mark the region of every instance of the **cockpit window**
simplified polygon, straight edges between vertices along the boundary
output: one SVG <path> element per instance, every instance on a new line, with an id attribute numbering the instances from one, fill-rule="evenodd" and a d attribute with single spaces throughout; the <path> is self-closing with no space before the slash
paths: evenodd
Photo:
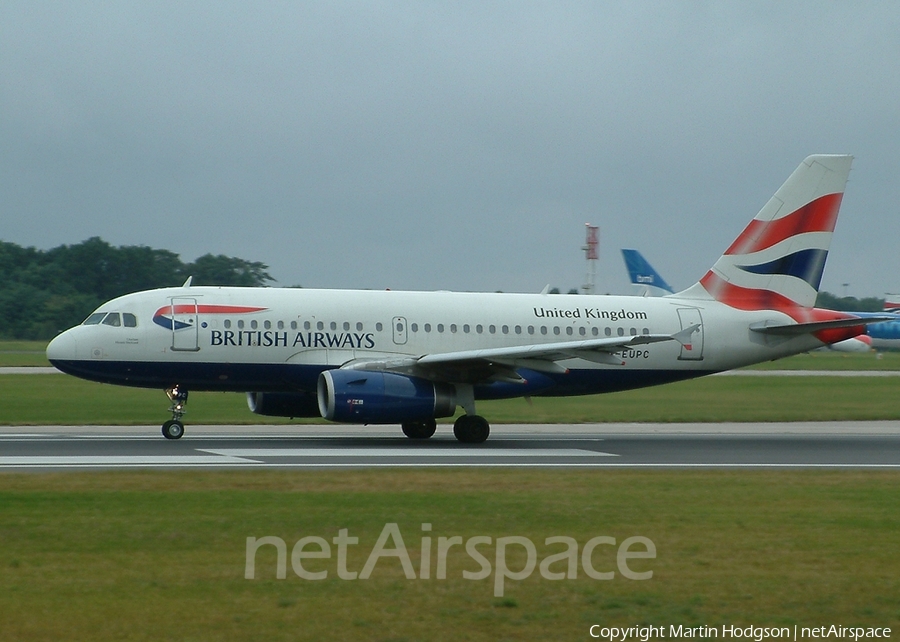
<path id="1" fill-rule="evenodd" d="M 134 328 L 138 326 L 136 315 L 131 313 L 105 312 L 94 312 L 81 325 L 96 325 L 101 324 L 114 327 L 121 327 Z"/>

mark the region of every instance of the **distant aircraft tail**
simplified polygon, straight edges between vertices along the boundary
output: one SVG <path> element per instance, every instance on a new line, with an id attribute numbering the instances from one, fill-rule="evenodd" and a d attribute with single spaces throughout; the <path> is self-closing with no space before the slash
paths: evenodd
<path id="1" fill-rule="evenodd" d="M 674 292 L 671 286 L 660 276 L 643 256 L 637 250 L 629 249 L 621 249 L 631 282 L 638 291 L 639 296 L 663 296 Z"/>
<path id="2" fill-rule="evenodd" d="M 900 314 L 900 295 L 896 294 L 887 294 L 885 300 L 883 311 L 891 313 Z"/>
<path id="3" fill-rule="evenodd" d="M 713 299 L 742 310 L 784 310 L 794 308 L 812 308 L 815 303 L 840 205 L 853 158 L 848 155 L 815 155 L 806 158 L 700 281 L 677 295 L 688 298 Z"/>

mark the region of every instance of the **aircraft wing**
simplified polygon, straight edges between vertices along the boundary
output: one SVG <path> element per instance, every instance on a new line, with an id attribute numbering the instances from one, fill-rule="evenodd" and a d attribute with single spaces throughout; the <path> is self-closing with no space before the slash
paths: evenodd
<path id="1" fill-rule="evenodd" d="M 556 362 L 576 358 L 609 365 L 624 365 L 623 360 L 614 354 L 622 349 L 655 343 L 675 340 L 689 345 L 691 335 L 701 327 L 697 324 L 673 335 L 652 334 L 609 338 L 581 340 L 430 354 L 414 357 L 400 357 L 396 359 L 366 360 L 357 360 L 344 364 L 343 368 L 365 370 L 382 370 L 423 377 L 430 380 L 457 383 L 479 383 L 491 381 L 525 382 L 516 371 L 520 367 L 541 372 L 566 374 L 567 369 Z"/>

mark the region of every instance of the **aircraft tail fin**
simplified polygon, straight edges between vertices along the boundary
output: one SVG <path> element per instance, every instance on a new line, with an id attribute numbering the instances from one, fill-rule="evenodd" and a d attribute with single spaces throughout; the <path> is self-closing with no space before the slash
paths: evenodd
<path id="1" fill-rule="evenodd" d="M 673 289 L 637 250 L 629 249 L 621 249 L 631 282 L 641 296 L 661 296 L 674 293 Z"/>
<path id="2" fill-rule="evenodd" d="M 815 303 L 840 205 L 853 158 L 849 155 L 814 155 L 806 158 L 700 281 L 677 295 L 688 298 L 713 299 L 742 310 L 781 309 L 797 307 L 812 308 Z"/>
<path id="3" fill-rule="evenodd" d="M 885 300 L 883 311 L 895 314 L 900 314 L 900 295 L 896 294 L 887 294 Z"/>

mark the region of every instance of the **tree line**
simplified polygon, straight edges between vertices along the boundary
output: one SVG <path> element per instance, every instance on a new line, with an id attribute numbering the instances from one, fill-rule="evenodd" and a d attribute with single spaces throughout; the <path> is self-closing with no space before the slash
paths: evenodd
<path id="1" fill-rule="evenodd" d="M 265 264 L 222 255 L 205 254 L 193 262 L 185 263 L 174 252 L 142 246 L 112 246 L 97 236 L 75 245 L 63 245 L 46 251 L 0 241 L 0 340 L 48 340 L 62 330 L 79 323 L 103 302 L 124 294 L 141 290 L 180 285 L 191 275 L 193 285 L 214 285 L 260 287 L 273 281 Z M 817 307 L 848 311 L 879 311 L 883 309 L 884 299 L 843 297 L 821 292 L 817 301 Z M 574 288 L 569 294 L 579 293 Z"/>
<path id="2" fill-rule="evenodd" d="M 274 280 L 267 272 L 268 266 L 262 263 L 221 255 L 206 254 L 193 262 L 185 263 L 174 252 L 142 246 L 126 246 L 114 247 L 100 238 L 94 237 L 74 245 L 63 245 L 46 251 L 0 241 L 0 339 L 31 340 L 48 340 L 60 331 L 79 323 L 103 302 L 121 295 L 141 290 L 180 285 L 191 275 L 193 285 L 264 286 Z"/>

